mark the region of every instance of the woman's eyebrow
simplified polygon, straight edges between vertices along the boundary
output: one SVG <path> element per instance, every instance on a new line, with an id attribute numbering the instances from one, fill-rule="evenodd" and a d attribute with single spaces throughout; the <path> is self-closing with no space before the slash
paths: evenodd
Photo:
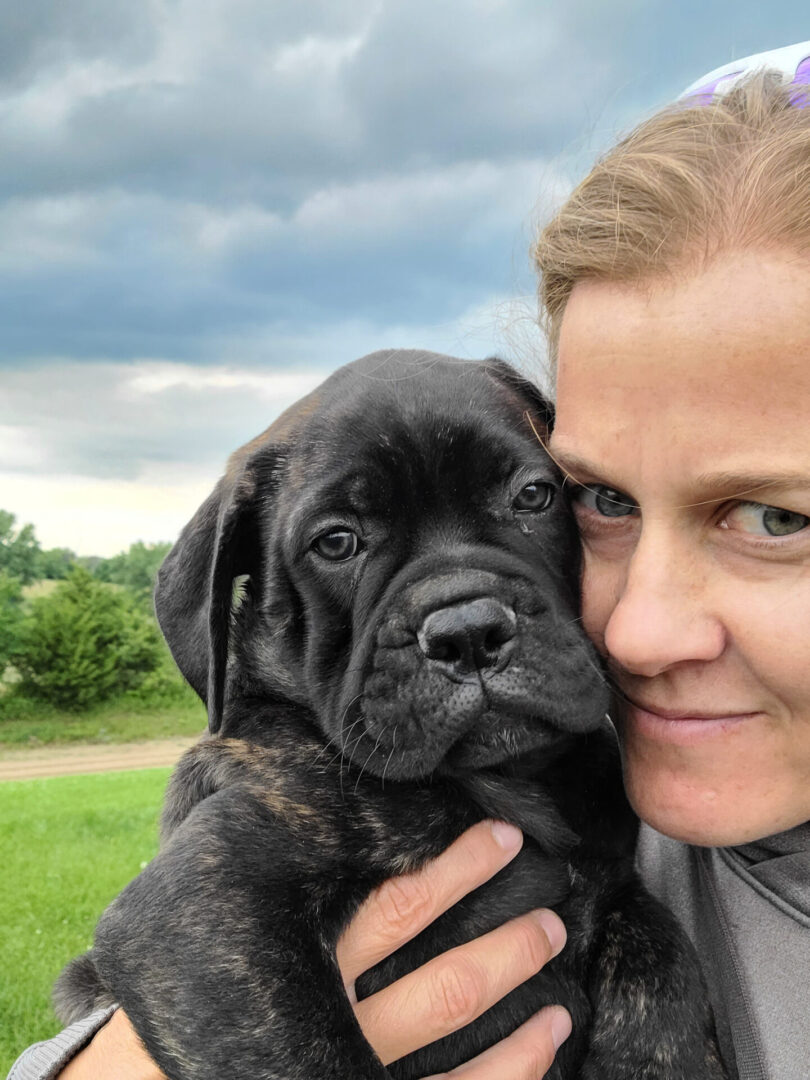
<path id="1" fill-rule="evenodd" d="M 690 483 L 690 487 L 698 491 L 727 492 L 742 495 L 755 492 L 761 489 L 771 489 L 784 490 L 796 488 L 810 488 L 810 471 L 805 472 L 789 470 L 784 471 L 774 470 L 773 472 L 763 473 L 740 471 L 720 471 L 700 474 Z"/>
<path id="2" fill-rule="evenodd" d="M 565 475 L 567 479 L 577 480 L 578 476 L 597 477 L 600 473 L 599 468 L 584 458 L 553 445 L 546 445 L 546 449 L 552 459 Z"/>
<path id="3" fill-rule="evenodd" d="M 796 470 L 775 470 L 768 472 L 720 470 L 702 473 L 689 480 L 684 479 L 684 486 L 688 486 L 689 492 L 699 500 L 702 495 L 708 501 L 732 495 L 739 497 L 765 489 L 780 491 L 797 488 L 810 489 L 810 470 L 804 472 Z M 600 466 L 577 454 L 552 446 L 549 451 L 553 459 L 570 480 L 582 482 L 587 478 L 594 479 L 604 474 L 604 463 Z"/>

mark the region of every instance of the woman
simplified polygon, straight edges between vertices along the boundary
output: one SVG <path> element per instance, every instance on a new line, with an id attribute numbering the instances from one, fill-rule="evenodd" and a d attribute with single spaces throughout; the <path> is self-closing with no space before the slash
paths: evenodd
<path id="1" fill-rule="evenodd" d="M 639 857 L 649 886 L 675 908 L 699 946 L 718 1015 L 724 1058 L 741 1079 L 801 1080 L 810 1058 L 805 985 L 810 956 L 810 450 L 805 424 L 810 392 L 810 121 L 803 83 L 810 43 L 767 56 L 786 77 L 752 75 L 715 97 L 718 72 L 696 97 L 649 120 L 598 164 L 538 239 L 535 251 L 557 380 L 557 418 L 551 448 L 570 480 L 584 545 L 583 612 L 585 626 L 607 660 L 618 690 L 617 717 L 629 797 L 645 823 Z M 565 945 L 560 919 L 548 912 L 518 919 L 446 955 L 355 1007 L 361 1026 L 385 1063 L 462 1026 L 530 975 Z M 340 942 L 339 958 L 350 995 L 356 977 L 505 865 L 517 852 L 522 838 L 512 827 L 484 823 L 469 831 L 421 874 L 389 882 L 367 901 Z M 544 1074 L 571 1027 L 566 1011 L 552 1006 L 454 1075 L 470 1080 L 532 1080 Z M 159 1078 L 119 1011 L 60 1073 L 58 1063 L 12 1076 Z M 739 75 L 762 65 L 754 58 L 720 74 Z"/>

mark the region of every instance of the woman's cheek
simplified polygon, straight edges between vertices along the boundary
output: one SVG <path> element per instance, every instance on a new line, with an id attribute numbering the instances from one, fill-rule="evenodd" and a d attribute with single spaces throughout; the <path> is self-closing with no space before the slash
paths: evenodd
<path id="1" fill-rule="evenodd" d="M 583 627 L 602 655 L 607 655 L 604 643 L 605 631 L 615 608 L 622 597 L 630 563 L 639 537 L 639 520 L 636 516 L 618 520 L 603 519 L 589 511 L 580 509 L 576 513 L 582 544 L 581 600 Z"/>
<path id="2" fill-rule="evenodd" d="M 619 597 L 618 582 L 615 565 L 598 558 L 585 544 L 583 554 L 583 563 L 581 583 L 581 599 L 583 628 L 601 654 L 606 655 L 604 640 L 606 628 Z"/>

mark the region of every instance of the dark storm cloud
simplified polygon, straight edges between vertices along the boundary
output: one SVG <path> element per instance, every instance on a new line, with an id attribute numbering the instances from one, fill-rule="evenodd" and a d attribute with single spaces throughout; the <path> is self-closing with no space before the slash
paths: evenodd
<path id="1" fill-rule="evenodd" d="M 36 369 L 51 357 L 77 369 L 83 362 L 163 360 L 287 369 L 336 364 L 378 344 L 443 347 L 464 312 L 532 287 L 526 252 L 534 203 L 542 216 L 615 131 L 667 100 L 704 71 L 737 56 L 807 37 L 805 0 L 765 6 L 751 0 L 713 5 L 661 0 L 570 0 L 566 4 L 518 0 L 411 1 L 377 0 L 141 0 L 31 0 L 0 9 L 0 369 Z M 112 451 L 100 435 L 99 468 L 123 469 L 139 455 L 129 442 Z M 150 445 L 151 413 L 140 426 L 145 456 L 172 458 L 169 432 Z M 108 382 L 99 381 L 93 414 L 101 425 Z M 93 457 L 84 447 L 80 467 Z"/>
<path id="2" fill-rule="evenodd" d="M 118 0 L 34 0 L 26 5 L 5 5 L 0 19 L 0 364 L 51 355 L 93 359 L 155 356 L 215 361 L 214 342 L 297 323 L 304 329 L 350 315 L 384 325 L 437 322 L 525 282 L 527 223 L 536 197 L 544 204 L 564 186 L 562 174 L 612 138 L 615 127 L 666 99 L 708 67 L 741 53 L 784 43 L 804 34 L 803 6 L 795 0 L 774 10 L 752 2 L 713 6 L 627 0 L 538 4 L 533 0 L 492 0 L 315 2 L 248 0 L 149 0 L 138 5 Z"/>
<path id="3" fill-rule="evenodd" d="M 39 2 L 7 10 L 0 78 L 15 76 L 5 99 L 1 129 L 7 150 L 0 163 L 0 185 L 7 194 L 34 194 L 117 185 L 215 201 L 252 198 L 286 212 L 324 184 L 433 164 L 514 156 L 536 157 L 559 152 L 593 126 L 667 99 L 695 75 L 736 54 L 780 44 L 805 32 L 803 9 L 796 0 L 773 10 L 752 2 L 713 6 L 632 0 L 574 0 L 566 4 L 456 0 L 341 4 L 240 2 L 123 4 L 120 0 L 62 0 L 55 18 L 45 17 Z"/>
<path id="4" fill-rule="evenodd" d="M 72 61 L 92 61 L 96 60 L 134 62 L 145 60 L 154 50 L 159 32 L 156 17 L 158 5 L 143 0 L 138 4 L 115 3 L 108 0 L 72 0 L 55 3 L 51 0 L 25 0 L 25 3 L 9 3 L 0 7 L 0 87 L 19 88 L 36 80 L 45 71 Z"/>
<path id="5" fill-rule="evenodd" d="M 451 319 L 486 296 L 513 294 L 516 284 L 515 264 L 524 264 L 529 233 L 520 234 L 520 217 L 532 205 L 540 178 L 550 194 L 560 190 L 561 181 L 541 162 L 469 163 L 324 187 L 286 216 L 255 203 L 221 207 L 150 195 L 115 192 L 16 202 L 0 215 L 8 243 L 0 255 L 0 319 L 4 355 L 7 360 L 54 355 L 102 359 L 150 356 L 220 361 L 222 339 L 297 325 L 303 335 L 313 326 L 350 318 L 367 319 L 382 327 L 401 323 L 419 325 Z"/>

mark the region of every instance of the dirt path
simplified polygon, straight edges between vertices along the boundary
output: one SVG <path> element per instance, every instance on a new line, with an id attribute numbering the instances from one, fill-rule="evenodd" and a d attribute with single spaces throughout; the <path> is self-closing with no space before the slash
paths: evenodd
<path id="1" fill-rule="evenodd" d="M 34 749 L 0 749 L 0 780 L 18 780 L 107 771 L 120 771 L 173 765 L 187 748 L 198 740 L 193 737 L 176 737 L 164 739 L 124 744 L 68 744 L 52 745 Z"/>

